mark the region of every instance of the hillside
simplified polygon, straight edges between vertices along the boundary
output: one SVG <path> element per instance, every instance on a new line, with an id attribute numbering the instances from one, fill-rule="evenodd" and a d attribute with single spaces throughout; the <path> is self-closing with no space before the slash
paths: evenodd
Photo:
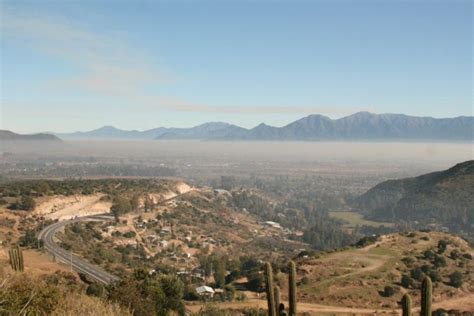
<path id="1" fill-rule="evenodd" d="M 435 232 L 413 232 L 411 233 L 400 233 L 381 236 L 376 242 L 361 248 L 353 248 L 299 260 L 299 296 L 301 301 L 331 305 L 364 308 L 399 308 L 398 302 L 403 294 L 408 292 L 414 300 L 414 306 L 419 306 L 420 297 L 418 291 L 422 278 L 428 274 L 434 282 L 434 303 L 437 308 L 469 310 L 474 310 L 474 305 L 472 300 L 474 287 L 474 261 L 472 260 L 473 250 L 465 240 L 448 234 Z M 463 282 L 461 286 L 451 284 L 450 275 L 456 271 L 461 273 Z M 451 300 L 464 298 L 464 303 L 456 305 L 450 305 Z M 391 289 L 385 290 L 388 285 Z"/>
<path id="2" fill-rule="evenodd" d="M 448 170 L 427 174 L 413 178 L 386 181 L 377 185 L 358 198 L 354 203 L 354 207 L 371 219 L 394 221 L 400 220 L 407 221 L 419 221 L 425 225 L 432 224 L 441 224 L 449 227 L 459 232 L 471 228 L 474 223 L 474 161 L 470 160 L 456 165 Z"/>
<path id="3" fill-rule="evenodd" d="M 23 135 L 25 134 L 19 134 L 6 130 L 0 130 L 0 141 L 52 141 L 56 142 L 61 141 L 57 136 L 50 134 L 43 133 L 33 134 Z"/>
<path id="4" fill-rule="evenodd" d="M 275 127 L 262 123 L 253 128 L 249 129 L 222 122 L 211 122 L 188 128 L 170 128 L 160 127 L 143 131 L 134 130 L 130 131 L 123 130 L 110 126 L 105 126 L 96 130 L 57 135 L 64 138 L 83 139 L 155 139 L 166 140 L 189 139 L 212 140 L 304 140 L 308 141 L 321 140 L 435 140 L 474 141 L 474 117 L 443 118 L 417 117 L 400 114 L 375 114 L 367 112 L 360 112 L 338 119 L 333 119 L 320 115 L 310 115 L 282 127 Z"/>

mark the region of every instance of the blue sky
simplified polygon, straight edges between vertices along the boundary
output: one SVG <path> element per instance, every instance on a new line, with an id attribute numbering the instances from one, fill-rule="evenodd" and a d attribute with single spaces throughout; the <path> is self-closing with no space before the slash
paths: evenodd
<path id="1" fill-rule="evenodd" d="M 187 127 L 210 121 L 225 121 L 251 128 L 261 122 L 281 126 L 308 114 L 322 114 L 335 118 L 363 110 L 379 113 L 402 113 L 421 116 L 450 117 L 473 114 L 472 95 L 472 1 L 150 1 L 149 1 L 0 1 L 1 7 L 1 128 L 22 132 L 87 130 L 107 125 L 140 130 L 161 126 Z"/>

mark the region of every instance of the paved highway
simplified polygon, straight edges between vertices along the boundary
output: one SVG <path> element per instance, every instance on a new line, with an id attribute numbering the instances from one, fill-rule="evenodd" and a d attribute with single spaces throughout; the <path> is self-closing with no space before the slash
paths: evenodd
<path id="1" fill-rule="evenodd" d="M 63 228 L 67 225 L 77 221 L 100 221 L 114 219 L 110 214 L 101 214 L 92 216 L 78 217 L 73 219 L 57 222 L 44 228 L 39 234 L 38 238 L 43 241 L 43 245 L 45 249 L 55 256 L 56 259 L 70 265 L 76 271 L 83 273 L 99 282 L 107 285 L 119 280 L 119 278 L 105 271 L 105 270 L 82 259 L 68 251 L 58 246 L 55 241 L 55 233 Z M 192 191 L 189 191 L 160 202 L 159 206 L 184 195 Z"/>
<path id="2" fill-rule="evenodd" d="M 114 218 L 103 214 L 105 215 L 98 215 L 81 217 L 74 219 L 62 221 L 50 225 L 42 230 L 39 235 L 38 238 L 43 241 L 44 248 L 53 255 L 54 255 L 56 260 L 59 260 L 71 266 L 77 272 L 83 273 L 99 282 L 107 285 L 119 280 L 119 278 L 107 272 L 98 266 L 91 264 L 57 245 L 55 241 L 55 236 L 56 232 L 62 229 L 67 225 L 77 221 L 86 221 L 109 220 Z"/>

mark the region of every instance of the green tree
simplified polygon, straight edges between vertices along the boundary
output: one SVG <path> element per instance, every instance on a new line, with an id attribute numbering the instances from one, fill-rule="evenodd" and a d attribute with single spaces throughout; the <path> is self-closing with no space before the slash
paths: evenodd
<path id="1" fill-rule="evenodd" d="M 31 196 L 27 195 L 23 195 L 21 198 L 20 205 L 20 209 L 29 211 L 34 210 L 35 206 L 36 208 L 36 203 L 34 199 Z"/>

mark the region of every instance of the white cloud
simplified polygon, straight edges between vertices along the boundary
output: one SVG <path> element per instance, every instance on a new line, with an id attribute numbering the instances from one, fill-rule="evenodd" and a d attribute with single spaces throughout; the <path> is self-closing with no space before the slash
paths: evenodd
<path id="1" fill-rule="evenodd" d="M 161 70 L 155 69 L 140 49 L 131 49 L 127 43 L 119 33 L 107 34 L 101 34 L 89 29 L 88 25 L 69 21 L 57 16 L 40 16 L 32 14 L 22 14 L 10 11 L 4 11 L 0 24 L 0 30 L 6 39 L 18 40 L 22 43 L 28 45 L 28 48 L 49 56 L 66 61 L 80 70 L 77 74 L 71 77 L 60 77 L 45 84 L 46 88 L 92 93 L 93 95 L 111 97 L 110 103 L 141 105 L 147 110 L 156 109 L 195 113 L 210 113 L 251 115 L 264 114 L 310 114 L 315 113 L 336 116 L 346 115 L 357 111 L 368 110 L 368 107 L 354 107 L 303 105 L 286 105 L 282 106 L 266 105 L 247 105 L 217 104 L 213 105 L 184 100 L 178 97 L 154 95 L 148 92 L 150 86 L 156 87 L 167 83 L 174 82 L 174 76 Z M 104 104 L 101 106 L 110 106 L 113 104 Z"/>
<path id="2" fill-rule="evenodd" d="M 28 45 L 28 48 L 53 57 L 63 60 L 80 69 L 80 74 L 73 77 L 59 78 L 49 84 L 63 88 L 70 88 L 76 91 L 80 90 L 112 96 L 122 95 L 134 95 L 141 92 L 147 86 L 173 81 L 173 77 L 163 72 L 159 72 L 143 60 L 142 54 L 137 50 L 132 50 L 115 34 L 102 35 L 88 29 L 86 25 L 75 24 L 55 16 L 39 17 L 35 15 L 20 14 L 7 11 L 2 14 L 0 29 L 5 39 L 21 40 L 21 43 Z"/>

